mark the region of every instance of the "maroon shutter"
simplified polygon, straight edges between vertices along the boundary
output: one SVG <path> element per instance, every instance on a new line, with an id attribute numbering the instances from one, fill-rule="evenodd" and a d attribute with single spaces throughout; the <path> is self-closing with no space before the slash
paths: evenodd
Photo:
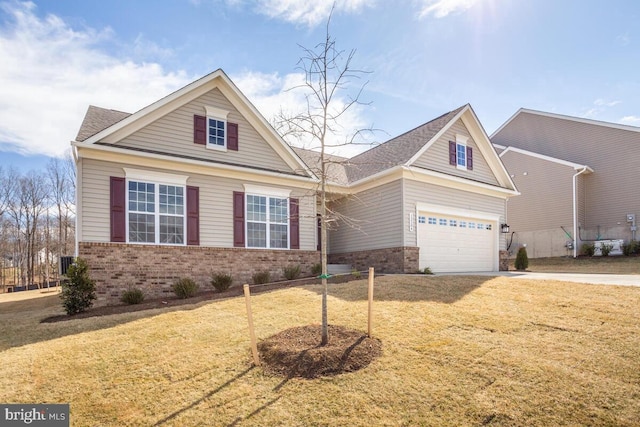
<path id="1" fill-rule="evenodd" d="M 300 249 L 300 243 L 299 234 L 300 230 L 299 223 L 299 200 L 295 198 L 290 198 L 289 202 L 290 226 L 290 249 Z"/>
<path id="2" fill-rule="evenodd" d="M 227 149 L 229 150 L 238 151 L 238 124 L 232 123 L 227 122 Z"/>
<path id="3" fill-rule="evenodd" d="M 234 247 L 245 247 L 245 231 L 244 212 L 245 196 L 244 192 L 237 192 L 233 191 L 233 229 Z"/>
<path id="4" fill-rule="evenodd" d="M 187 186 L 186 190 L 187 222 L 187 245 L 192 245 L 196 246 L 200 245 L 199 236 L 199 187 Z"/>
<path id="5" fill-rule="evenodd" d="M 319 213 L 317 216 L 317 251 L 321 251 L 322 239 L 322 227 L 321 216 Z"/>
<path id="6" fill-rule="evenodd" d="M 450 165 L 457 165 L 457 163 L 456 142 L 452 141 L 449 141 L 449 159 Z"/>
<path id="7" fill-rule="evenodd" d="M 205 116 L 194 115 L 194 144 L 206 145 L 207 137 L 207 120 Z"/>
<path id="8" fill-rule="evenodd" d="M 115 177 L 110 177 L 110 242 L 126 242 L 126 199 L 125 195 L 126 187 L 126 182 L 125 178 Z"/>
<path id="9" fill-rule="evenodd" d="M 467 160 L 466 158 L 467 165 L 467 169 L 469 170 L 473 170 L 473 152 L 472 147 L 466 147 L 466 152 Z"/>

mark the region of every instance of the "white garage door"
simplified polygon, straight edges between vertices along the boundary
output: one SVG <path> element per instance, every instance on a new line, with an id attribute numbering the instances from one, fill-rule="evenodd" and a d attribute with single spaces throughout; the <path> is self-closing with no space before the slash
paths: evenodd
<path id="1" fill-rule="evenodd" d="M 426 212 L 420 212 L 418 216 L 418 227 L 419 265 L 421 270 L 428 266 L 433 272 L 466 272 L 491 271 L 495 270 L 497 253 L 496 236 L 497 223 L 494 221 Z"/>

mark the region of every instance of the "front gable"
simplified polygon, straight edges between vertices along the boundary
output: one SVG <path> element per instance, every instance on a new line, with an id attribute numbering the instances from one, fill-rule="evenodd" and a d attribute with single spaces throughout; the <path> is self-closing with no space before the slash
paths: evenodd
<path id="1" fill-rule="evenodd" d="M 314 178 L 313 173 L 309 169 L 222 71 L 218 70 L 198 80 L 112 125 L 81 142 L 75 141 L 74 145 L 80 149 L 115 149 L 122 152 L 147 157 L 160 156 L 164 159 L 173 159 L 177 162 L 198 161 L 208 164 L 247 168 Z M 199 144 L 194 134 L 194 124 L 198 118 L 206 117 L 212 111 L 224 113 L 225 131 L 230 144 L 222 150 L 212 149 L 210 145 Z"/>
<path id="2" fill-rule="evenodd" d="M 405 165 L 450 176 L 455 179 L 462 179 L 492 186 L 501 187 L 515 192 L 515 186 L 474 112 L 470 105 L 466 105 L 430 140 L 425 142 L 424 146 Z M 456 155 L 457 145 L 467 146 L 463 150 L 465 161 L 462 166 L 457 161 Z"/>

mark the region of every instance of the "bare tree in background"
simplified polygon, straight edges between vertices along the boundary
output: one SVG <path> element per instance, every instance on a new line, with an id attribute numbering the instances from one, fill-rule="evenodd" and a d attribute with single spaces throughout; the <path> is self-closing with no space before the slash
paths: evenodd
<path id="1" fill-rule="evenodd" d="M 55 251 L 56 259 L 59 260 L 61 256 L 68 255 L 70 250 L 69 245 L 69 236 L 75 208 L 74 204 L 75 194 L 75 169 L 70 154 L 63 159 L 57 158 L 52 158 L 47 165 L 47 176 L 49 188 L 49 197 L 56 211 L 57 232 L 58 232 L 56 248 Z"/>
<path id="2" fill-rule="evenodd" d="M 320 200 L 320 209 L 319 218 L 321 230 L 322 300 L 322 332 L 321 345 L 328 344 L 327 294 L 328 290 L 327 281 L 328 276 L 327 265 L 327 228 L 335 219 L 335 212 L 329 211 L 327 203 L 327 187 L 329 167 L 333 161 L 327 150 L 333 147 L 357 143 L 357 139 L 364 130 L 355 131 L 341 141 L 335 142 L 342 127 L 339 122 L 352 107 L 363 104 L 359 99 L 366 83 L 361 85 L 354 96 L 350 96 L 350 84 L 367 72 L 352 68 L 355 49 L 348 52 L 337 49 L 335 40 L 330 33 L 331 14 L 326 23 L 326 35 L 324 40 L 313 48 L 300 47 L 305 51 L 298 63 L 298 67 L 305 75 L 305 83 L 291 90 L 301 89 L 306 93 L 306 109 L 303 113 L 292 115 L 282 112 L 276 120 L 276 128 L 284 136 L 295 136 L 301 139 L 310 140 L 313 148 L 319 148 L 320 162 L 316 172 L 320 180 L 319 194 Z M 347 96 L 347 101 L 343 103 L 341 96 Z"/>

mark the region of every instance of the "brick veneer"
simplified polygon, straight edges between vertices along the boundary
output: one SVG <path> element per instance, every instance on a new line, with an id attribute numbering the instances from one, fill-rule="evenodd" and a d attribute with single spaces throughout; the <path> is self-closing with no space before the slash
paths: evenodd
<path id="1" fill-rule="evenodd" d="M 212 272 L 224 272 L 233 275 L 234 285 L 251 282 L 251 275 L 257 271 L 269 270 L 273 278 L 281 278 L 283 267 L 292 264 L 300 264 L 303 272 L 310 273 L 312 265 L 320 261 L 319 251 L 287 250 L 263 250 L 232 248 L 216 248 L 189 246 L 177 248 L 173 247 L 149 245 L 133 245 L 114 243 L 98 243 L 80 242 L 79 247 L 79 256 L 88 262 L 90 276 L 96 283 L 97 295 L 96 306 L 117 304 L 122 293 L 130 287 L 141 288 L 148 298 L 155 298 L 173 294 L 170 287 L 178 278 L 189 277 L 196 281 L 202 289 L 214 289 L 209 285 Z"/>
<path id="2" fill-rule="evenodd" d="M 502 271 L 508 271 L 510 262 L 509 257 L 509 252 L 505 250 L 501 250 L 499 253 L 499 270 Z"/>
<path id="3" fill-rule="evenodd" d="M 354 268 L 358 270 L 366 270 L 370 267 L 374 267 L 377 272 L 384 273 L 417 273 L 419 266 L 419 247 L 395 247 L 393 248 L 387 248 L 328 255 L 328 262 L 332 264 L 349 264 Z"/>

